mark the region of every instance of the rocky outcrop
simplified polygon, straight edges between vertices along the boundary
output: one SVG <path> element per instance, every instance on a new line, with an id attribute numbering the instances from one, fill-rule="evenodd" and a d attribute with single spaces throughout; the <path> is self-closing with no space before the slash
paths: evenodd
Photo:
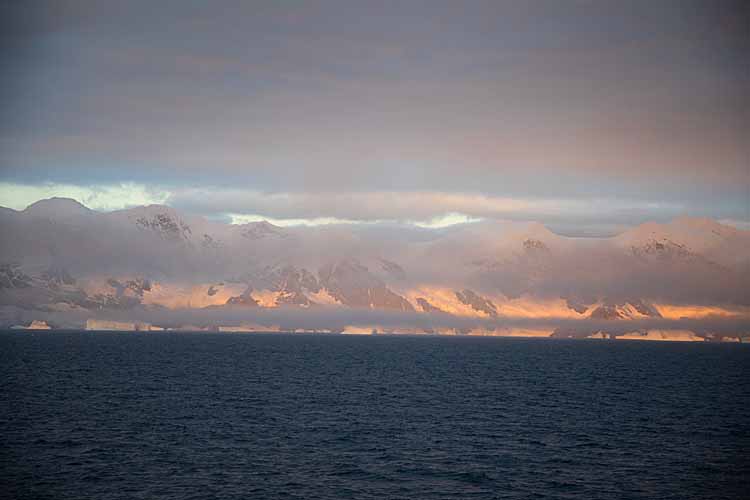
<path id="1" fill-rule="evenodd" d="M 144 215 L 135 219 L 136 225 L 141 228 L 150 230 L 157 234 L 165 239 L 175 241 L 187 240 L 192 233 L 190 226 L 180 219 L 171 215 L 167 212 L 161 212 L 148 216 Z"/>
<path id="2" fill-rule="evenodd" d="M 340 302 L 351 307 L 408 311 L 414 311 L 413 306 L 404 298 L 388 289 L 383 281 L 374 275 L 363 265 L 352 259 L 347 259 L 337 263 L 324 266 L 319 272 L 319 282 L 331 296 Z"/>
<path id="3" fill-rule="evenodd" d="M 624 319 L 625 317 L 618 309 L 615 305 L 601 305 L 593 310 L 590 315 L 590 319 L 607 320 L 613 320 Z"/>
<path id="4" fill-rule="evenodd" d="M 16 288 L 27 288 L 31 286 L 32 280 L 30 276 L 20 271 L 19 266 L 12 264 L 0 264 L 0 289 L 5 288 L 11 289 Z"/>
<path id="5" fill-rule="evenodd" d="M 694 257 L 693 253 L 683 244 L 676 243 L 666 238 L 659 239 L 661 240 L 651 239 L 642 245 L 631 247 L 631 252 L 635 257 L 643 259 L 675 260 L 680 259 L 689 259 Z"/>
<path id="6" fill-rule="evenodd" d="M 396 263 L 391 261 L 386 260 L 381 258 L 379 260 L 382 270 L 386 272 L 388 276 L 398 280 L 402 280 L 406 279 L 406 273 L 402 267 Z"/>
<path id="7" fill-rule="evenodd" d="M 258 302 L 252 295 L 252 287 L 248 287 L 241 295 L 237 296 L 231 297 L 226 301 L 226 305 L 242 306 L 251 307 L 258 307 Z"/>
<path id="8" fill-rule="evenodd" d="M 315 276 L 305 269 L 298 269 L 293 266 L 286 266 L 273 275 L 272 290 L 278 291 L 279 294 L 276 301 L 277 305 L 294 305 L 307 307 L 315 304 L 306 295 L 306 291 L 316 293 L 321 289 Z"/>
<path id="9" fill-rule="evenodd" d="M 426 313 L 443 313 L 444 311 L 438 307 L 437 307 L 432 304 L 426 299 L 422 297 L 417 297 L 416 301 L 421 310 Z"/>
<path id="10" fill-rule="evenodd" d="M 657 310 L 655 306 L 640 299 L 632 299 L 627 302 L 637 311 L 637 312 L 645 316 L 656 318 L 660 318 L 662 317 L 661 313 Z"/>
<path id="11" fill-rule="evenodd" d="M 256 274 L 248 277 L 248 281 L 253 284 L 256 289 L 265 289 L 277 293 L 276 305 L 293 305 L 307 307 L 316 304 L 306 294 L 319 292 L 321 288 L 315 275 L 306 269 L 296 267 L 291 264 L 278 267 L 268 267 Z"/>
<path id="12" fill-rule="evenodd" d="M 119 299 L 125 296 L 130 296 L 142 298 L 145 292 L 151 291 L 151 283 L 149 280 L 142 278 L 138 278 L 131 280 L 127 280 L 122 282 L 114 278 L 111 278 L 106 281 L 108 285 L 115 289 L 115 298 Z"/>
<path id="13" fill-rule="evenodd" d="M 640 317 L 655 318 L 662 318 L 661 314 L 653 305 L 646 302 L 641 299 L 631 299 L 627 301 L 618 303 L 611 301 L 606 301 L 591 312 L 590 319 L 607 320 L 636 319 Z"/>
<path id="14" fill-rule="evenodd" d="M 529 238 L 523 241 L 523 248 L 525 253 L 533 255 L 543 254 L 549 252 L 548 246 L 543 242 L 537 239 Z"/>
<path id="15" fill-rule="evenodd" d="M 285 234 L 282 228 L 274 225 L 266 221 L 260 221 L 242 225 L 240 228 L 240 235 L 244 238 L 251 240 L 259 240 L 270 236 L 277 237 L 284 237 Z"/>
<path id="16" fill-rule="evenodd" d="M 498 313 L 495 304 L 490 300 L 477 294 L 470 290 L 466 289 L 462 291 L 456 291 L 455 294 L 459 301 L 466 305 L 468 305 L 475 310 L 490 315 L 488 316 L 496 317 Z"/>
<path id="17" fill-rule="evenodd" d="M 589 308 L 592 302 L 587 302 L 580 299 L 570 297 L 565 299 L 567 307 L 572 310 L 580 314 L 584 314 Z"/>

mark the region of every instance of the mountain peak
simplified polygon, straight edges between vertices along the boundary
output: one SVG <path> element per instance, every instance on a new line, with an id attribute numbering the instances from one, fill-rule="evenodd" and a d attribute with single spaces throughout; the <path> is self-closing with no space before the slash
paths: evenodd
<path id="1" fill-rule="evenodd" d="M 262 228 L 272 230 L 278 230 L 282 228 L 271 223 L 266 220 L 259 220 L 261 221 L 249 222 L 244 225 Z"/>
<path id="2" fill-rule="evenodd" d="M 283 228 L 272 224 L 265 220 L 252 222 L 239 225 L 241 235 L 246 238 L 251 239 L 260 239 L 269 236 L 282 236 L 285 234 Z"/>
<path id="3" fill-rule="evenodd" d="M 60 218 L 93 214 L 93 211 L 74 199 L 59 197 L 52 197 L 52 198 L 40 200 L 28 206 L 22 213 L 38 217 Z"/>
<path id="4" fill-rule="evenodd" d="M 147 205 L 143 205 L 135 206 L 122 210 L 122 212 L 134 214 L 147 215 L 153 215 L 161 213 L 166 213 L 172 215 L 177 215 L 179 214 L 177 210 L 167 205 L 159 204 L 151 204 Z"/>

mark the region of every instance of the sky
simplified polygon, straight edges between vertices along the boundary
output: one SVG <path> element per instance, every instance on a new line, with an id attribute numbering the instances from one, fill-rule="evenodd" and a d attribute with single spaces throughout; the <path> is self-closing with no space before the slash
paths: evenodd
<path id="1" fill-rule="evenodd" d="M 740 1 L 676 1 L 358 2 L 36 1 L 2 3 L 0 13 L 0 205 L 18 209 L 48 196 L 70 196 L 99 211 L 159 202 L 213 219 L 237 222 L 265 219 L 281 224 L 345 222 L 353 224 L 406 223 L 431 227 L 482 219 L 535 220 L 567 235 L 607 235 L 648 220 L 665 221 L 681 215 L 708 216 L 742 228 L 750 227 L 750 34 L 750 9 Z"/>

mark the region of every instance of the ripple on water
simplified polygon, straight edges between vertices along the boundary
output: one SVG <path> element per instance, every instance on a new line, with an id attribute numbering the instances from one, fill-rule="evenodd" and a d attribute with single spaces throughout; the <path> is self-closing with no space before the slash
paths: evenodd
<path id="1" fill-rule="evenodd" d="M 8 498 L 90 498 L 100 500 L 140 498 L 409 498 L 523 498 L 672 499 L 741 498 L 750 486 L 750 393 L 747 382 L 750 352 L 746 346 L 594 342 L 515 339 L 311 336 L 289 335 L 44 333 L 31 337 L 22 331 L 0 333 L 0 488 Z"/>

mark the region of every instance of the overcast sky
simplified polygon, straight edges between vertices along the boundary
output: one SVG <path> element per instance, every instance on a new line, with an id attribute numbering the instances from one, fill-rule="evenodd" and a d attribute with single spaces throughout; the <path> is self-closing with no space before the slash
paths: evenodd
<path id="1" fill-rule="evenodd" d="M 610 233 L 630 224 L 688 214 L 714 217 L 745 227 L 750 221 L 750 81 L 748 11 L 741 1 L 712 1 L 324 2 L 58 1 L 5 2 L 0 9 L 0 205 L 20 208 L 44 196 L 70 196 L 103 210 L 156 201 L 215 218 L 368 222 L 387 220 L 425 224 L 489 218 L 538 220 L 569 234 Z"/>

